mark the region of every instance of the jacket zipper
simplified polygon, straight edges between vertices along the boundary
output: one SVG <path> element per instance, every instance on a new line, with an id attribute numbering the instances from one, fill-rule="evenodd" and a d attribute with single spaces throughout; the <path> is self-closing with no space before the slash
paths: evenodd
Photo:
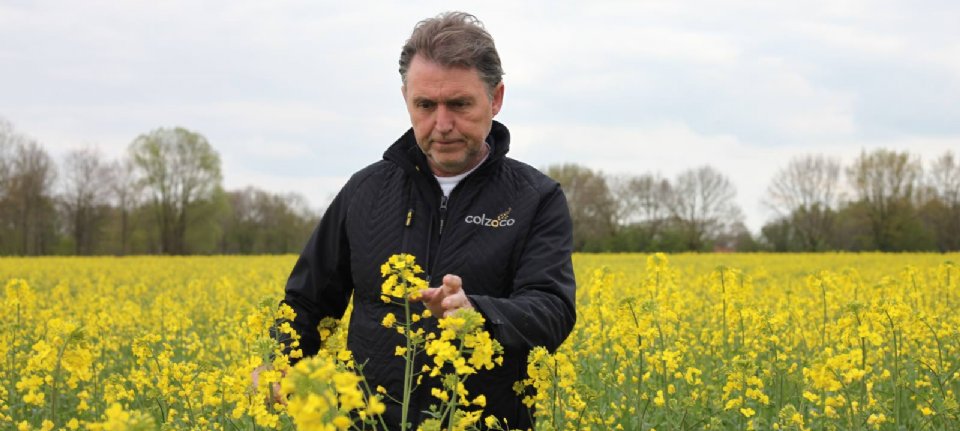
<path id="1" fill-rule="evenodd" d="M 440 214 L 439 226 L 438 239 L 442 236 L 447 208 L 448 197 L 446 196 L 442 196 L 439 210 Z"/>
<path id="2" fill-rule="evenodd" d="M 429 284 L 433 278 L 433 272 L 437 264 L 437 259 L 434 259 L 434 254 L 438 252 L 445 223 L 447 209 L 448 197 L 443 195 L 441 198 L 439 210 L 439 226 L 437 240 L 435 244 L 433 243 L 432 238 L 428 241 L 426 269 L 427 271 L 426 280 Z M 432 236 L 432 232 L 428 234 Z"/>
<path id="3" fill-rule="evenodd" d="M 406 204 L 408 208 L 405 219 L 400 251 L 403 253 L 409 253 L 408 246 L 408 239 L 413 221 L 414 213 L 414 204 L 412 199 L 413 187 L 412 183 L 408 180 L 407 185 Z"/>

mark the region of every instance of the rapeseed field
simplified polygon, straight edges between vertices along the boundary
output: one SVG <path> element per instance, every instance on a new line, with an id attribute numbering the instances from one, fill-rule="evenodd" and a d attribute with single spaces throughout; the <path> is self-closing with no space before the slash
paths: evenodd
<path id="1" fill-rule="evenodd" d="M 578 321 L 573 333 L 557 352 L 535 349 L 528 360 L 528 378 L 515 385 L 536 408 L 537 430 L 957 430 L 960 423 L 960 254 L 676 255 L 575 255 L 578 289 Z M 295 256 L 252 257 L 2 258 L 0 269 L 0 430 L 341 430 L 384 429 L 380 414 L 387 395 L 379 388 L 369 387 L 345 346 L 345 324 L 323 321 L 324 351 L 291 367 L 288 360 L 300 353 L 288 327 L 274 323 L 292 317 L 290 310 L 276 307 Z M 464 391 L 462 383 L 478 370 L 497 366 L 502 349 L 485 331 L 479 313 L 444 319 L 437 333 L 424 332 L 418 323 L 433 316 L 409 312 L 408 300 L 422 285 L 413 256 L 397 256 L 383 266 L 383 300 L 398 306 L 383 322 L 383 330 L 400 332 L 406 341 L 397 347 L 398 357 L 429 356 L 423 369 L 408 367 L 405 382 L 412 386 L 436 378 L 434 419 L 407 429 L 506 429 L 510 426 L 478 415 L 486 399 Z M 262 374 L 255 394 L 250 373 L 267 362 L 276 370 Z M 274 383 L 279 387 L 286 404 L 264 402 Z"/>

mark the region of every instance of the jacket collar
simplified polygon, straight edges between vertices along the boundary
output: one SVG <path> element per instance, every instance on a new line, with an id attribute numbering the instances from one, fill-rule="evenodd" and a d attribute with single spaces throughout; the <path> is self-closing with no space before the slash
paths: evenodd
<path id="1" fill-rule="evenodd" d="M 414 175 L 418 172 L 431 173 L 426 157 L 417 145 L 412 127 L 410 128 L 384 152 L 383 158 L 396 164 L 410 175 Z M 509 151 L 510 135 L 506 126 L 494 120 L 492 124 L 491 131 L 486 140 L 490 146 L 491 152 L 485 162 L 476 171 L 485 170 L 494 165 L 499 164 Z"/>

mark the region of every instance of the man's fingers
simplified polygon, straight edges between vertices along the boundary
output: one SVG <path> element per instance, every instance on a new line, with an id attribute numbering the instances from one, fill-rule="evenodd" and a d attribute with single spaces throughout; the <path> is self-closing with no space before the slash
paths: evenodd
<path id="1" fill-rule="evenodd" d="M 452 274 L 448 274 L 443 277 L 441 285 L 437 287 L 422 289 L 419 298 L 414 300 L 424 303 L 434 316 L 441 317 L 447 317 L 457 310 L 463 308 L 472 308 L 462 288 L 462 280 L 459 276 Z"/>
<path id="2" fill-rule="evenodd" d="M 286 405 L 286 399 L 281 392 L 281 385 L 277 382 L 271 382 L 262 394 L 264 402 L 269 405 L 273 403 L 278 403 Z M 271 369 L 269 365 L 261 365 L 252 372 L 252 376 L 253 390 L 258 393 L 260 376 L 262 372 L 267 371 Z"/>
<path id="3" fill-rule="evenodd" d="M 454 310 L 463 307 L 466 301 L 466 297 L 463 295 L 457 295 L 453 296 L 446 296 L 441 303 L 442 308 L 446 310 Z"/>
<path id="4" fill-rule="evenodd" d="M 421 298 L 411 298 L 412 301 L 419 302 L 432 302 L 435 298 L 440 288 L 428 288 L 420 290 Z"/>
<path id="5" fill-rule="evenodd" d="M 443 286 L 446 288 L 447 294 L 454 294 L 458 292 L 462 289 L 462 280 L 459 276 L 451 274 L 446 274 L 443 279 Z"/>
<path id="6" fill-rule="evenodd" d="M 279 404 L 286 405 L 286 399 L 281 392 L 281 387 L 279 383 L 272 383 L 272 390 L 274 402 Z"/>

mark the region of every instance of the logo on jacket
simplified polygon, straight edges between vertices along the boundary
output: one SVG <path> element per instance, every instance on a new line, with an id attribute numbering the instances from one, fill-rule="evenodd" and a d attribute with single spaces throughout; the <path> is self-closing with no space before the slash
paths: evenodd
<path id="1" fill-rule="evenodd" d="M 467 223 L 496 228 L 512 226 L 516 220 L 508 217 L 512 209 L 513 208 L 508 208 L 507 210 L 496 217 L 492 219 L 487 217 L 485 213 L 478 216 L 466 216 L 464 220 Z"/>

